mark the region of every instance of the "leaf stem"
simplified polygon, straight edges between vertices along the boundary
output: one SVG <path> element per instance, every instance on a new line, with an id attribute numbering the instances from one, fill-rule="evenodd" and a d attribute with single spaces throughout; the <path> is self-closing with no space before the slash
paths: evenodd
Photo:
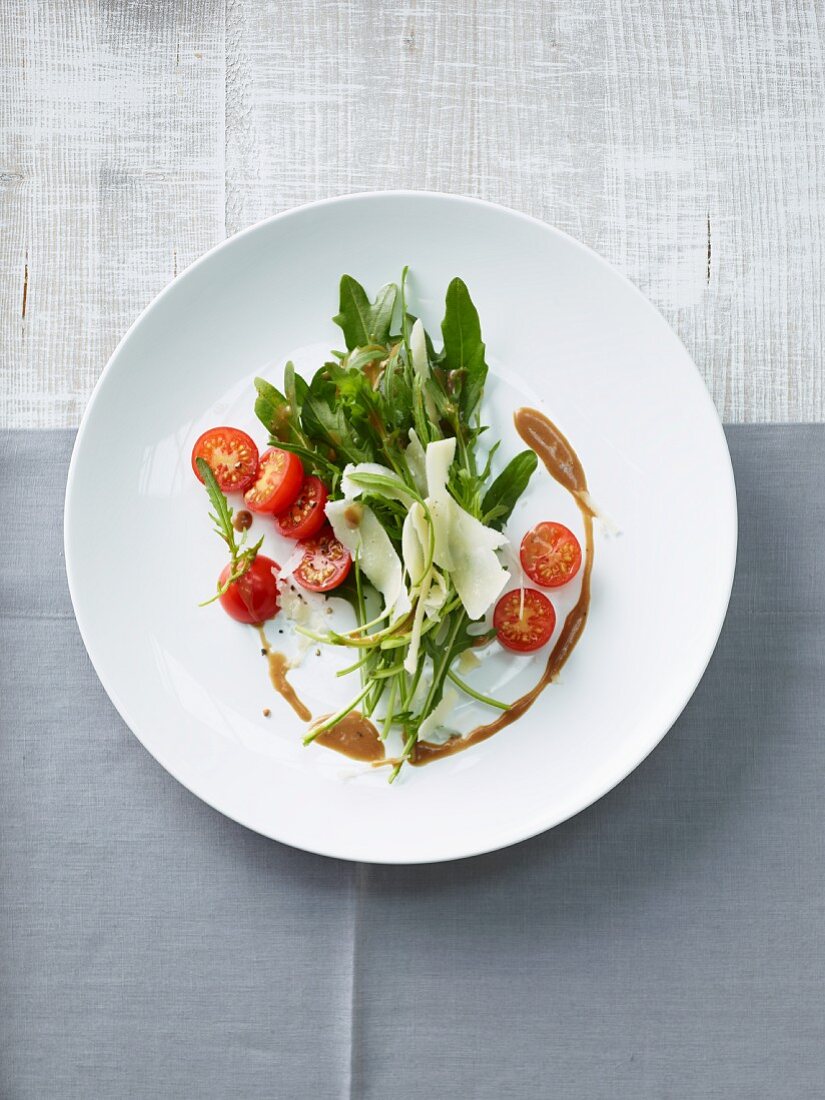
<path id="1" fill-rule="evenodd" d="M 489 706 L 505 711 L 510 710 L 510 705 L 483 694 L 477 691 L 460 678 L 450 669 L 447 672 L 447 677 L 466 694 L 476 700 Z"/>
<path id="2" fill-rule="evenodd" d="M 346 705 L 338 711 L 310 729 L 303 739 L 303 745 L 309 745 L 320 734 L 330 729 L 345 718 L 358 704 L 364 697 L 370 689 L 369 683 Z"/>

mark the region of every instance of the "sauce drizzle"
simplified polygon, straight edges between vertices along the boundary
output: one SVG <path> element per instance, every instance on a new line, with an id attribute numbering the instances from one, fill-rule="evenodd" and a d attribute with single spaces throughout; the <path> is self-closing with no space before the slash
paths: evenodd
<path id="1" fill-rule="evenodd" d="M 440 758 L 453 755 L 487 739 L 517 720 L 529 709 L 548 684 L 555 679 L 575 647 L 586 625 L 590 602 L 590 581 L 594 556 L 593 529 L 594 512 L 588 494 L 586 477 L 581 462 L 567 439 L 543 413 L 531 408 L 520 408 L 514 415 L 515 427 L 522 440 L 535 452 L 551 476 L 573 496 L 583 518 L 585 537 L 584 561 L 579 599 L 566 617 L 560 634 L 549 656 L 542 676 L 534 687 L 518 699 L 493 722 L 480 725 L 467 734 L 438 745 L 425 741 L 417 743 L 409 759 L 412 764 L 421 766 Z"/>
<path id="2" fill-rule="evenodd" d="M 310 711 L 298 696 L 286 675 L 289 665 L 288 659 L 284 653 L 272 649 L 265 633 L 263 626 L 259 624 L 257 628 L 261 643 L 261 647 L 267 656 L 270 680 L 273 687 L 292 708 L 301 720 L 307 722 L 313 718 Z"/>
<path id="3" fill-rule="evenodd" d="M 329 729 L 317 735 L 315 742 L 340 753 L 356 761 L 372 763 L 383 762 L 385 757 L 385 747 L 374 724 L 355 709 Z M 320 718 L 319 723 L 325 719 Z"/>

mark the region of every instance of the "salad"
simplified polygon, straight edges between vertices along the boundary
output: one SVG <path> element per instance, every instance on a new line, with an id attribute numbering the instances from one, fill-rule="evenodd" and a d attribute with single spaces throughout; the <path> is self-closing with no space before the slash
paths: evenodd
<path id="1" fill-rule="evenodd" d="M 466 748 L 515 720 L 554 677 L 577 642 L 586 621 L 592 560 L 592 509 L 581 464 L 564 436 L 538 410 L 519 409 L 513 419 L 527 448 L 500 461 L 499 446 L 481 420 L 488 366 L 478 313 L 461 278 L 448 284 L 439 349 L 421 322 L 408 309 L 406 268 L 398 284 L 384 286 L 373 301 L 353 277 L 342 276 L 337 323 L 345 343 L 307 381 L 287 362 L 281 388 L 256 378 L 255 413 L 269 435 L 262 453 L 248 433 L 225 425 L 205 431 L 194 445 L 191 466 L 208 493 L 212 520 L 229 553 L 213 597 L 233 619 L 259 628 L 273 683 L 309 724 L 303 742 L 317 741 L 371 763 L 389 765 L 391 783 L 406 763 L 419 764 Z M 337 674 L 355 681 L 350 700 L 333 713 L 313 721 L 288 684 L 286 657 L 272 650 L 261 625 L 277 617 L 311 645 L 348 649 L 353 659 Z M 548 594 L 581 574 L 581 594 L 550 651 L 542 680 L 521 699 L 508 702 L 484 694 L 464 679 L 483 646 L 500 645 L 513 654 L 532 653 L 548 645 L 556 630 L 556 611 Z M 546 470 L 573 495 L 584 519 L 585 549 L 570 528 L 549 518 L 522 535 L 517 558 L 503 529 L 537 469 L 540 457 Z M 461 694 L 489 708 L 493 720 L 462 737 L 449 734 L 448 718 Z M 280 564 L 262 553 L 263 537 L 253 541 L 249 533 L 256 515 L 295 548 Z M 357 625 L 347 629 L 334 626 L 335 618 L 305 613 L 333 596 L 348 601 Z M 401 747 L 387 758 L 385 746 L 393 738 Z"/>

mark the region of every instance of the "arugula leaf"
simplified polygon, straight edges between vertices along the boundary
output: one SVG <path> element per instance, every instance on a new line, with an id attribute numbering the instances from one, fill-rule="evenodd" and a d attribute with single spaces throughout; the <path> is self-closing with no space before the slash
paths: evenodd
<path id="1" fill-rule="evenodd" d="M 277 388 L 263 378 L 255 378 L 254 383 L 258 395 L 255 402 L 255 414 L 273 438 L 287 440 L 291 437 L 290 424 L 294 411 L 287 399 Z"/>
<path id="2" fill-rule="evenodd" d="M 457 395 L 460 413 L 468 423 L 480 403 L 488 370 L 485 358 L 485 345 L 482 339 L 479 317 L 466 286 L 460 278 L 454 278 L 448 287 L 445 303 L 445 315 L 441 325 L 444 342 L 442 365 L 451 373 L 452 391 Z"/>
<path id="3" fill-rule="evenodd" d="M 285 396 L 296 421 L 300 421 L 301 408 L 308 389 L 307 384 L 303 378 L 295 372 L 294 364 L 289 360 L 284 367 L 284 388 Z"/>
<path id="4" fill-rule="evenodd" d="M 198 457 L 195 462 L 203 482 L 213 511 L 210 515 L 217 533 L 229 547 L 233 560 L 237 557 L 238 550 L 235 538 L 235 533 L 232 523 L 233 510 L 229 505 L 226 497 L 220 488 L 212 471 L 205 459 Z"/>
<path id="5" fill-rule="evenodd" d="M 343 456 L 349 462 L 371 461 L 374 454 L 357 435 L 351 418 L 347 414 L 347 409 L 340 401 L 337 387 L 333 379 L 336 373 L 344 369 L 336 364 L 326 364 L 315 373 L 303 399 L 301 413 L 302 429 L 308 440 L 326 442 L 335 454 L 327 457 Z"/>
<path id="6" fill-rule="evenodd" d="M 217 599 L 226 592 L 230 585 L 242 577 L 252 565 L 263 542 L 263 537 L 251 547 L 243 547 L 244 534 L 239 545 L 235 537 L 235 530 L 232 523 L 233 510 L 228 502 L 207 462 L 199 457 L 196 461 L 197 468 L 203 480 L 213 511 L 209 515 L 214 524 L 216 532 L 229 548 L 231 566 L 229 574 L 223 584 L 219 583 L 215 594 L 199 606 L 205 606 Z"/>
<path id="7" fill-rule="evenodd" d="M 388 284 L 380 290 L 374 302 L 370 303 L 364 288 L 351 276 L 343 275 L 340 282 L 339 313 L 332 319 L 343 331 L 348 350 L 372 344 L 387 344 L 398 291 L 396 284 Z"/>
<path id="8" fill-rule="evenodd" d="M 500 530 L 504 527 L 521 495 L 525 490 L 538 464 L 538 458 L 533 450 L 525 450 L 514 457 L 494 481 L 485 494 L 482 504 L 483 523 Z"/>

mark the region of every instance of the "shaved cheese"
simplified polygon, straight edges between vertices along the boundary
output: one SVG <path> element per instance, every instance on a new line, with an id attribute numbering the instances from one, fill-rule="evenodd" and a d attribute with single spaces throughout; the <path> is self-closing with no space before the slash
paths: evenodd
<path id="1" fill-rule="evenodd" d="M 450 467 L 454 458 L 456 442 L 454 438 L 431 442 L 426 449 L 426 468 L 429 496 L 426 502 L 433 519 L 436 564 L 449 571 L 457 593 L 471 619 L 480 618 L 500 593 L 510 576 L 498 560 L 495 550 L 507 543 L 505 536 L 482 523 L 463 509 L 451 496 L 447 488 Z"/>
<path id="2" fill-rule="evenodd" d="M 428 491 L 427 486 L 425 451 L 415 430 L 411 428 L 409 432 L 409 444 L 405 452 L 405 458 L 407 465 L 417 489 L 421 495 L 426 495 Z"/>
<path id="3" fill-rule="evenodd" d="M 428 573 L 423 582 L 416 605 L 410 641 L 404 663 L 405 671 L 411 674 L 415 673 L 418 661 L 424 616 L 426 608 L 425 600 L 429 590 L 431 573 Z"/>
<path id="4" fill-rule="evenodd" d="M 428 594 L 423 600 L 427 617 L 431 619 L 439 617 L 439 612 L 447 601 L 448 587 L 443 576 L 437 569 L 433 568 L 430 574 L 430 584 Z"/>
<path id="5" fill-rule="evenodd" d="M 455 456 L 456 440 L 452 438 L 434 441 L 427 446 L 425 456 L 425 465 L 429 495 L 434 498 L 438 498 L 445 493 L 449 474 L 449 469 Z"/>
<path id="6" fill-rule="evenodd" d="M 451 509 L 449 533 L 449 553 L 452 564 L 450 572 L 453 583 L 470 619 L 478 619 L 484 614 L 503 589 L 510 577 L 508 571 L 502 567 L 494 550 L 508 541 L 502 534 L 484 525 L 477 519 L 462 509 L 453 500 Z"/>
<path id="7" fill-rule="evenodd" d="M 425 512 L 421 504 L 413 502 L 405 519 L 402 530 L 402 553 L 404 565 L 411 585 L 416 588 L 422 583 L 429 553 L 430 532 Z"/>
<path id="8" fill-rule="evenodd" d="M 428 740 L 432 743 L 442 743 L 447 740 L 453 731 L 446 729 L 444 725 L 452 711 L 458 698 L 457 692 L 452 687 L 446 687 L 441 700 L 438 704 L 422 722 L 419 728 L 418 735 L 418 740 Z"/>
<path id="9" fill-rule="evenodd" d="M 467 674 L 480 666 L 481 662 L 476 653 L 471 650 L 465 650 L 459 657 L 458 665 L 459 671 L 463 674 Z"/>
<path id="10" fill-rule="evenodd" d="M 405 614 L 411 609 L 411 602 L 403 580 L 402 564 L 383 526 L 368 506 L 361 506 L 360 522 L 353 528 L 346 517 L 347 510 L 352 507 L 346 500 L 327 502 L 325 511 L 336 537 L 358 561 L 359 567 L 383 598 L 385 612 L 392 620 Z"/>
<path id="11" fill-rule="evenodd" d="M 289 620 L 297 625 L 307 627 L 316 631 L 323 628 L 323 618 L 321 614 L 321 608 L 325 602 L 323 598 L 299 590 L 285 578 L 282 573 L 278 579 L 279 601 L 281 613 Z M 295 655 L 287 661 L 287 668 L 298 668 L 310 647 L 314 644 L 308 636 L 296 633 L 295 638 Z"/>
<path id="12" fill-rule="evenodd" d="M 353 475 L 364 474 L 376 475 L 390 479 L 397 484 L 397 490 L 384 487 L 375 491 L 376 495 L 384 496 L 390 499 L 394 499 L 406 504 L 410 501 L 411 496 L 396 473 L 388 467 L 378 463 L 366 462 L 355 464 L 348 464 L 343 471 L 341 482 L 341 489 L 346 499 L 354 499 L 360 496 L 365 490 L 352 480 Z"/>
<path id="13" fill-rule="evenodd" d="M 448 570 L 452 569 L 452 561 L 449 538 L 450 523 L 453 501 L 447 489 L 449 469 L 454 457 L 456 444 L 455 437 L 443 440 L 430 442 L 426 450 L 426 472 L 429 495 L 426 502 L 432 516 L 435 541 L 435 550 L 434 557 L 437 564 Z"/>
<path id="14" fill-rule="evenodd" d="M 422 381 L 426 381 L 430 376 L 429 364 L 427 354 L 425 329 L 420 318 L 414 323 L 409 336 L 409 341 L 413 368 Z"/>

